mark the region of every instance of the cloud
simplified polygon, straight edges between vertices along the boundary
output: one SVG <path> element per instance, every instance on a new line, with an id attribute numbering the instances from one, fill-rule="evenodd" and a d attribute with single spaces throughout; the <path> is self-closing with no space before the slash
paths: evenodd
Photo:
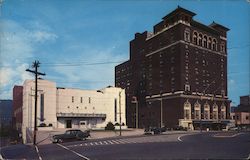
<path id="1" fill-rule="evenodd" d="M 0 85 L 1 91 L 0 95 L 1 99 L 8 98 L 8 99 L 12 98 L 12 89 L 14 85 L 23 85 L 24 80 L 33 78 L 29 73 L 25 71 L 29 66 L 28 64 L 32 62 L 29 60 L 34 58 L 36 52 L 42 44 L 55 41 L 59 37 L 55 34 L 48 30 L 42 29 L 48 27 L 37 27 L 37 23 L 33 26 L 25 26 L 18 23 L 16 21 L 4 19 L 0 21 L 1 30 L 0 31 L 0 43 L 1 47 L 0 58 Z"/>

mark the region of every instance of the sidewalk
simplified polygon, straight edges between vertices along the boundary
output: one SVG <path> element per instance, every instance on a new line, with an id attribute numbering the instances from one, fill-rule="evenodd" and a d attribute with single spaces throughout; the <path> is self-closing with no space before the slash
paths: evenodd
<path id="1" fill-rule="evenodd" d="M 52 143 L 51 142 L 51 137 L 56 134 L 62 134 L 68 129 L 55 129 L 57 130 L 49 131 L 38 131 L 37 134 L 37 141 L 38 145 L 43 145 Z M 95 139 L 108 138 L 120 136 L 120 134 L 119 130 L 112 131 L 98 130 L 94 130 L 90 132 L 90 139 Z M 121 134 L 123 135 L 121 136 L 131 136 L 142 135 L 144 134 L 144 130 L 142 129 L 129 129 L 125 130 L 122 130 Z"/>

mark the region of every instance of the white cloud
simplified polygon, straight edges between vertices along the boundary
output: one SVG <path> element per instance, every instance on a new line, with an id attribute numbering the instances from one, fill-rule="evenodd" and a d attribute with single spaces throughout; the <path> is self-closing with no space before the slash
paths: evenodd
<path id="1" fill-rule="evenodd" d="M 24 80 L 34 78 L 29 73 L 25 71 L 29 67 L 28 63 L 30 63 L 30 59 L 35 56 L 35 52 L 41 43 L 45 43 L 49 41 L 54 41 L 59 37 L 53 33 L 48 30 L 43 30 L 40 28 L 47 28 L 45 27 L 31 27 L 31 29 L 21 25 L 15 21 L 9 20 L 1 20 L 0 23 L 1 28 L 0 31 L 0 46 L 1 44 L 0 51 L 0 80 L 1 94 L 0 92 L 1 99 L 12 98 L 12 89 L 14 85 L 23 85 Z"/>

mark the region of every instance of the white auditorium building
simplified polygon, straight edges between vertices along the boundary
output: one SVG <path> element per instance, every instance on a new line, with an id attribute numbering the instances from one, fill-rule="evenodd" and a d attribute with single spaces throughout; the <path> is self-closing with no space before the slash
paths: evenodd
<path id="1" fill-rule="evenodd" d="M 121 117 L 121 124 L 126 128 L 125 94 L 125 90 L 120 88 L 112 87 L 111 86 L 98 90 L 86 90 L 76 89 L 57 87 L 55 82 L 50 81 L 46 80 L 38 80 L 37 117 L 37 127 L 43 123 L 47 126 L 52 125 L 53 128 L 81 128 L 85 129 L 87 128 L 91 129 L 96 128 L 104 128 L 108 122 L 112 122 L 113 124 L 118 123 L 120 124 L 120 115 Z M 35 85 L 34 80 L 25 80 L 23 87 L 23 120 L 22 129 L 24 144 L 26 140 L 27 133 L 34 130 L 34 115 L 35 97 L 34 99 L 35 91 Z"/>

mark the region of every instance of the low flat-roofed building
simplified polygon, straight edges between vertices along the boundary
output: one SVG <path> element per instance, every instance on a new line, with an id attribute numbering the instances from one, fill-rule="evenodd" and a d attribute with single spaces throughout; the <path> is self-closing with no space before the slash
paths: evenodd
<path id="1" fill-rule="evenodd" d="M 51 81 L 43 80 L 38 80 L 37 119 L 37 126 L 45 125 L 47 126 L 51 126 L 54 128 L 78 128 L 83 129 L 100 128 L 104 128 L 108 122 L 112 122 L 113 124 L 120 123 L 120 115 L 121 117 L 121 124 L 126 128 L 125 109 L 125 90 L 120 88 L 110 86 L 99 90 L 85 90 L 68 88 L 56 87 L 56 83 Z M 34 105 L 35 85 L 34 80 L 25 80 L 23 87 L 23 134 L 34 130 Z M 24 135 L 24 142 L 25 144 L 27 135 Z"/>

